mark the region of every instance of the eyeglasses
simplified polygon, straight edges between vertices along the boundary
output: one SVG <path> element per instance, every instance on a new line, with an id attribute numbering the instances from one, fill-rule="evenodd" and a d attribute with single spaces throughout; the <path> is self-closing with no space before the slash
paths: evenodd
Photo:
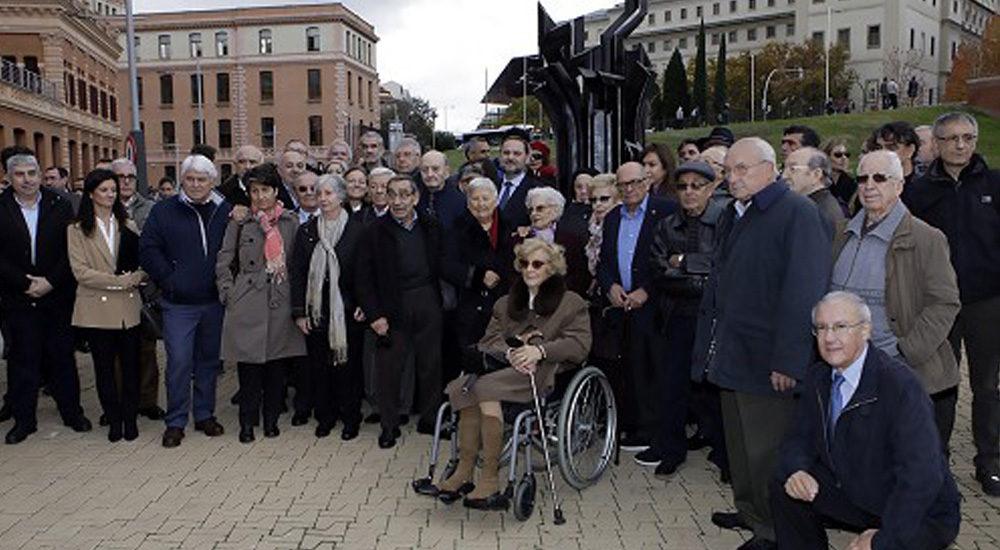
<path id="1" fill-rule="evenodd" d="M 593 196 L 588 199 L 589 203 L 592 204 L 609 202 L 612 198 L 610 195 L 608 196 Z"/>
<path id="2" fill-rule="evenodd" d="M 538 153 L 530 155 L 532 156 L 529 157 L 534 160 L 541 160 L 543 159 L 543 155 L 541 154 L 536 154 Z"/>
<path id="3" fill-rule="evenodd" d="M 542 268 L 547 265 L 547 262 L 539 260 L 534 260 L 529 262 L 528 260 L 523 259 L 519 260 L 519 264 L 522 269 L 526 269 L 530 267 L 536 270 L 540 270 Z"/>
<path id="4" fill-rule="evenodd" d="M 315 188 L 314 187 L 306 186 L 300 186 L 295 189 L 300 193 L 311 193 L 315 192 Z"/>
<path id="5" fill-rule="evenodd" d="M 955 134 L 957 135 L 945 136 L 935 136 L 937 140 L 948 143 L 953 146 L 957 146 L 960 141 L 964 141 L 966 143 L 974 143 L 977 139 L 978 136 L 974 134 Z"/>
<path id="6" fill-rule="evenodd" d="M 626 181 L 622 182 L 622 181 L 617 182 L 616 185 L 619 188 L 624 189 L 630 187 L 638 187 L 646 181 L 646 177 L 641 177 Z"/>
<path id="7" fill-rule="evenodd" d="M 857 177 L 857 183 L 859 186 L 868 184 L 869 180 L 876 184 L 883 184 L 887 182 L 891 177 L 887 175 L 882 173 L 874 173 L 872 174 L 859 174 Z"/>
<path id="8" fill-rule="evenodd" d="M 116 178 L 119 182 L 124 181 L 137 181 L 137 176 L 135 175 L 127 174 L 125 175 L 117 175 L 115 176 Z"/>
<path id="9" fill-rule="evenodd" d="M 831 325 L 821 324 L 823 325 L 814 325 L 812 328 L 812 334 L 819 337 L 828 332 L 831 332 L 835 337 L 839 338 L 845 335 L 848 330 L 865 324 L 867 321 L 859 321 L 854 323 L 838 322 Z"/>
<path id="10" fill-rule="evenodd" d="M 723 174 L 726 179 L 733 177 L 731 176 L 741 177 L 745 176 L 751 169 L 770 161 L 768 160 L 763 160 L 749 165 L 741 163 L 731 168 L 727 167 L 723 168 Z"/>
<path id="11" fill-rule="evenodd" d="M 693 183 L 676 183 L 675 186 L 678 191 L 686 191 L 690 189 L 696 191 L 703 189 L 709 185 L 709 182 L 697 182 Z"/>
<path id="12" fill-rule="evenodd" d="M 838 152 L 833 152 L 832 155 L 835 158 L 850 158 L 851 156 L 852 155 L 848 152 L 844 151 L 836 151 Z"/>

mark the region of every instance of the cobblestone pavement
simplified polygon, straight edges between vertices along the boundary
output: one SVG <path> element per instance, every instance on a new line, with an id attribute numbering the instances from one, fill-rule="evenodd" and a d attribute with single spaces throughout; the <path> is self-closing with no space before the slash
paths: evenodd
<path id="1" fill-rule="evenodd" d="M 655 479 L 651 469 L 636 466 L 628 454 L 594 486 L 580 493 L 560 484 L 567 524 L 553 526 L 547 489 L 540 488 L 541 501 L 529 521 L 518 522 L 511 513 L 484 513 L 414 495 L 409 481 L 426 473 L 430 437 L 415 434 L 412 421 L 396 448 L 382 451 L 376 446 L 377 428 L 367 424 L 358 439 L 344 444 L 335 432 L 321 441 L 313 436 L 314 425 L 292 428 L 288 414 L 282 416 L 280 437 L 243 445 L 237 441 L 236 408 L 228 403 L 236 384 L 234 369 L 226 370 L 219 385 L 219 417 L 228 432 L 212 439 L 190 428 L 181 447 L 167 450 L 159 446 L 163 423 L 141 420 L 139 440 L 109 444 L 104 429 L 96 426 L 99 414 L 89 356 L 78 355 L 87 414 L 95 423 L 95 431 L 78 435 L 60 424 L 52 399 L 40 399 L 39 432 L 18 446 L 0 446 L 0 549 L 207 549 L 230 550 L 269 549 L 600 549 L 734 549 L 746 535 L 718 529 L 709 522 L 711 511 L 728 509 L 731 497 L 701 451 L 693 453 L 672 480 Z M 962 527 L 956 549 L 1000 549 L 1000 499 L 986 499 L 971 478 L 971 443 L 968 392 L 964 385 L 953 444 L 953 469 L 964 495 Z M 833 534 L 833 547 L 842 548 L 848 536 Z"/>

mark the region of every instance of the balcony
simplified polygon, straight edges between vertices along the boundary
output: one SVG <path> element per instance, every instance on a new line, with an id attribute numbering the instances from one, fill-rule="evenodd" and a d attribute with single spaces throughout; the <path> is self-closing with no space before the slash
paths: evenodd
<path id="1" fill-rule="evenodd" d="M 0 81 L 4 82 L 57 103 L 61 103 L 58 86 L 54 83 L 44 79 L 39 75 L 7 60 L 2 60 L 2 66 L 0 66 Z"/>

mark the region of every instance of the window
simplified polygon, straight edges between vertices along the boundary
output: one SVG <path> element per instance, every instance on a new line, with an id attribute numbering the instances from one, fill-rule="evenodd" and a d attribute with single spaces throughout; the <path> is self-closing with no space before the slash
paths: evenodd
<path id="1" fill-rule="evenodd" d="M 232 122 L 228 119 L 220 119 L 218 122 L 218 146 L 222 149 L 228 149 L 232 148 Z"/>
<path id="2" fill-rule="evenodd" d="M 228 32 L 224 31 L 220 31 L 215 34 L 216 54 L 219 57 L 224 57 L 229 55 L 229 43 Z"/>
<path id="3" fill-rule="evenodd" d="M 368 88 L 368 93 L 369 109 L 374 110 L 375 103 L 375 99 L 373 83 L 370 79 L 367 84 Z"/>
<path id="4" fill-rule="evenodd" d="M 197 119 L 192 121 L 192 128 L 193 144 L 199 144 L 204 143 L 203 134 L 202 121 Z"/>
<path id="5" fill-rule="evenodd" d="M 672 40 L 668 38 L 663 40 L 663 49 L 665 52 L 669 52 L 672 47 Z"/>
<path id="6" fill-rule="evenodd" d="M 735 0 L 730 0 L 729 8 L 729 12 L 734 14 L 737 10 L 737 1 Z"/>
<path id="7" fill-rule="evenodd" d="M 118 114 L 117 99 L 115 95 L 109 96 L 110 110 L 110 116 L 111 120 L 117 122 L 118 118 Z"/>
<path id="8" fill-rule="evenodd" d="M 749 0 L 749 4 L 748 5 L 750 10 L 752 11 L 757 9 L 757 4 L 756 0 Z"/>
<path id="9" fill-rule="evenodd" d="M 353 79 L 352 72 L 349 70 L 347 73 L 347 97 L 349 104 L 353 104 Z"/>
<path id="10" fill-rule="evenodd" d="M 796 29 L 794 21 L 786 24 L 786 37 L 793 37 L 795 34 Z"/>
<path id="11" fill-rule="evenodd" d="M 703 17 L 703 7 L 701 6 L 697 6 L 696 9 L 696 17 L 700 18 Z"/>
<path id="12" fill-rule="evenodd" d="M 308 118 L 309 134 L 309 141 L 311 146 L 320 146 L 324 145 L 322 123 L 322 116 L 315 115 Z"/>
<path id="13" fill-rule="evenodd" d="M 259 76 L 259 85 L 260 101 L 263 103 L 272 103 L 274 98 L 274 94 L 273 71 L 260 71 Z"/>
<path id="14" fill-rule="evenodd" d="M 655 25 L 655 13 L 649 13 L 648 16 L 648 25 L 652 26 Z"/>
<path id="15" fill-rule="evenodd" d="M 269 149 L 274 147 L 274 119 L 270 117 L 265 117 L 261 119 L 261 147 Z"/>
<path id="16" fill-rule="evenodd" d="M 196 105 L 203 105 L 205 100 L 204 89 L 204 80 L 203 75 L 196 73 L 190 75 L 191 104 Z"/>
<path id="17" fill-rule="evenodd" d="M 867 26 L 867 49 L 879 49 L 881 46 L 881 30 L 880 25 L 876 24 Z"/>
<path id="18" fill-rule="evenodd" d="M 850 28 L 843 28 L 837 30 L 837 44 L 849 52 L 850 50 L 850 39 L 851 35 Z"/>
<path id="19" fill-rule="evenodd" d="M 169 178 L 176 183 L 177 179 L 177 167 L 173 165 L 166 165 L 164 168 L 164 173 L 165 177 Z"/>
<path id="20" fill-rule="evenodd" d="M 78 77 L 76 83 L 77 81 L 77 90 L 79 101 L 80 110 L 87 111 L 87 88 L 86 81 L 82 77 Z"/>
<path id="21" fill-rule="evenodd" d="M 650 41 L 647 45 L 647 53 L 655 53 L 656 51 L 656 42 L 654 41 Z"/>
<path id="22" fill-rule="evenodd" d="M 141 59 L 140 56 L 141 43 L 140 36 L 136 35 L 134 38 L 133 46 L 135 58 L 137 61 Z"/>
<path id="23" fill-rule="evenodd" d="M 143 106 L 143 81 L 142 77 L 137 77 L 137 96 L 138 104 L 140 108 Z"/>
<path id="24" fill-rule="evenodd" d="M 160 75 L 160 105 L 173 105 L 173 86 L 172 75 L 168 74 Z"/>
<path id="25" fill-rule="evenodd" d="M 96 86 L 90 85 L 89 89 L 90 99 L 90 110 L 91 114 L 95 115 L 99 115 L 99 101 L 98 90 Z"/>
<path id="26" fill-rule="evenodd" d="M 665 22 L 671 22 L 672 20 L 672 14 L 671 10 L 666 10 L 664 14 L 664 18 Z"/>
<path id="27" fill-rule="evenodd" d="M 768 39 L 774 39 L 776 36 L 776 27 L 773 25 L 768 25 L 765 29 L 765 37 Z"/>
<path id="28" fill-rule="evenodd" d="M 168 35 L 159 35 L 158 40 L 158 50 L 160 59 L 171 59 L 171 37 Z"/>
<path id="29" fill-rule="evenodd" d="M 364 102 L 362 82 L 362 77 L 359 75 L 357 78 L 357 87 L 358 101 L 359 107 L 364 108 Z"/>
<path id="30" fill-rule="evenodd" d="M 175 134 L 175 126 L 173 121 L 163 121 L 161 124 L 162 142 L 164 146 L 172 145 L 176 143 Z"/>
<path id="31" fill-rule="evenodd" d="M 710 39 L 710 41 L 711 45 L 715 46 L 719 45 L 721 40 L 720 35 L 720 33 L 712 33 Z"/>
<path id="32" fill-rule="evenodd" d="M 721 5 L 717 2 L 713 4 L 712 10 L 712 14 L 717 16 L 720 15 L 721 9 Z"/>
<path id="33" fill-rule="evenodd" d="M 308 27 L 306 30 L 306 49 L 310 52 L 320 52 L 320 35 L 318 27 Z"/>
<path id="34" fill-rule="evenodd" d="M 936 37 L 931 35 L 930 40 L 930 56 L 934 56 L 935 55 L 936 47 Z"/>
<path id="35" fill-rule="evenodd" d="M 730 31 L 728 34 L 728 40 L 730 44 L 734 44 L 738 42 L 738 35 L 737 31 Z"/>
<path id="36" fill-rule="evenodd" d="M 271 54 L 273 51 L 273 46 L 272 31 L 269 29 L 263 29 L 259 31 L 259 53 L 264 54 Z"/>
<path id="37" fill-rule="evenodd" d="M 821 46 L 825 44 L 825 31 L 814 31 L 811 38 L 813 42 Z"/>
<path id="38" fill-rule="evenodd" d="M 915 49 L 915 29 L 911 28 L 909 34 L 909 48 L 911 49 Z"/>
<path id="39" fill-rule="evenodd" d="M 751 29 L 747 29 L 747 40 L 750 41 L 756 41 L 757 39 L 757 28 L 749 28 Z"/>
<path id="40" fill-rule="evenodd" d="M 686 20 L 687 18 L 687 8 L 681 8 L 680 15 L 680 19 L 682 20 Z"/>
<path id="41" fill-rule="evenodd" d="M 775 7 L 775 0 L 767 0 L 767 6 L 770 7 Z"/>
<path id="42" fill-rule="evenodd" d="M 76 107 L 76 89 L 74 77 L 68 72 L 64 74 L 64 87 L 66 94 L 66 100 L 71 106 Z M 141 93 L 140 95 L 140 105 L 141 103 Z"/>
<path id="43" fill-rule="evenodd" d="M 688 40 L 687 37 L 683 37 L 679 39 L 679 49 L 687 49 L 688 44 Z"/>
<path id="44" fill-rule="evenodd" d="M 216 88 L 217 102 L 222 104 L 229 103 L 230 99 L 230 78 L 229 73 L 216 73 Z"/>
<path id="45" fill-rule="evenodd" d="M 108 93 L 104 90 L 100 90 L 100 107 L 101 117 L 106 119 L 109 118 L 108 99 Z"/>
<path id="46" fill-rule="evenodd" d="M 322 98 L 321 75 L 321 69 L 308 69 L 307 74 L 307 79 L 308 99 L 311 101 L 317 101 Z"/>
<path id="47" fill-rule="evenodd" d="M 201 33 L 189 33 L 189 38 L 190 56 L 193 58 L 198 58 L 202 57 L 202 40 Z"/>

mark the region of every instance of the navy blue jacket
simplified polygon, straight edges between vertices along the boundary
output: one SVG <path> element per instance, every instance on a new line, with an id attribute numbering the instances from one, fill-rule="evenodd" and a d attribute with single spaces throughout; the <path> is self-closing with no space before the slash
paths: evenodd
<path id="1" fill-rule="evenodd" d="M 652 277 L 652 270 L 650 260 L 655 231 L 660 222 L 678 209 L 678 203 L 650 195 L 648 199 L 647 208 L 638 239 L 631 267 L 632 290 L 643 288 L 649 294 L 649 298 L 642 308 L 636 311 L 633 318 L 634 329 L 646 334 L 651 334 L 655 331 L 657 303 Z M 607 213 L 603 225 L 602 245 L 596 274 L 601 293 L 606 296 L 612 285 L 622 283 L 618 261 L 618 238 L 621 221 L 621 213 L 625 206 L 621 205 Z"/>
<path id="2" fill-rule="evenodd" d="M 776 474 L 782 483 L 796 471 L 826 470 L 853 505 L 881 519 L 881 527 L 873 541 L 873 548 L 900 550 L 922 547 L 915 539 L 922 525 L 940 525 L 943 530 L 953 529 L 956 534 L 960 520 L 960 495 L 941 450 L 930 399 L 910 368 L 869 344 L 858 388 L 843 410 L 836 426 L 832 448 L 828 446 L 827 428 L 832 367 L 822 362 L 809 367 L 796 415 L 783 444 Z"/>
<path id="3" fill-rule="evenodd" d="M 173 197 L 158 202 L 151 211 L 141 234 L 139 254 L 142 267 L 160 289 L 164 298 L 171 303 L 195 305 L 218 302 L 218 293 L 215 280 L 215 267 L 218 252 L 221 246 L 232 207 L 217 194 L 213 193 L 212 201 L 216 208 L 204 226 L 199 215 L 181 192 Z"/>
<path id="4" fill-rule="evenodd" d="M 793 193 L 780 179 L 757 193 L 743 217 L 736 220 L 735 203 L 728 206 L 721 219 L 710 273 L 700 305 L 693 364 L 714 383 L 722 388 L 749 393 L 768 395 L 773 393 L 769 375 L 773 370 L 802 381 L 806 369 L 813 360 L 815 345 L 810 331 L 812 306 L 827 292 L 831 268 L 832 244 L 816 206 L 809 198 Z"/>
<path id="5" fill-rule="evenodd" d="M 446 231 L 451 229 L 457 221 L 467 210 L 467 203 L 465 195 L 453 184 L 447 183 L 436 192 L 431 191 L 424 185 L 420 184 L 420 197 L 417 207 L 420 215 L 431 215 L 437 218 L 442 229 Z"/>

